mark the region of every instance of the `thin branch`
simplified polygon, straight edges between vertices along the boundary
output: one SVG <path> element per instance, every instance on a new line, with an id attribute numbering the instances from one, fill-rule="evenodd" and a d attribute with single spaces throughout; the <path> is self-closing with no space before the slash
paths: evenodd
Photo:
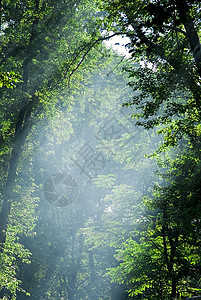
<path id="1" fill-rule="evenodd" d="M 84 61 L 86 56 L 87 56 L 90 51 L 96 44 L 105 40 L 107 40 L 115 36 L 119 35 L 126 34 L 125 32 L 117 32 L 119 33 L 115 33 L 109 36 L 100 38 L 90 44 L 88 48 L 82 57 L 80 61 L 77 65 L 71 72 L 69 76 L 68 87 L 70 86 L 70 80 L 75 71 L 77 70 Z"/>

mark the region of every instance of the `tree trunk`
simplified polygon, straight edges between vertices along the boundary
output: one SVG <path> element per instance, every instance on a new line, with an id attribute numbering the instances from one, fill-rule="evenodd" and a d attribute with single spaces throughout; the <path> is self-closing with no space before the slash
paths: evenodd
<path id="1" fill-rule="evenodd" d="M 172 279 L 172 287 L 171 296 L 172 298 L 176 298 L 177 294 L 176 291 L 177 283 L 174 277 Z"/>
<path id="2" fill-rule="evenodd" d="M 0 214 L 0 253 L 2 253 L 4 248 L 4 244 L 6 239 L 7 228 L 9 220 L 9 216 L 13 199 L 13 194 L 12 196 L 13 188 L 15 183 L 17 167 L 20 156 L 23 150 L 24 145 L 31 125 L 30 118 L 32 110 L 34 106 L 34 99 L 36 102 L 36 98 L 34 95 L 31 100 L 26 98 L 22 98 L 22 107 L 19 113 L 15 128 L 14 140 L 14 144 L 12 148 L 9 166 L 8 175 L 3 194 L 3 202 Z M 28 66 L 32 58 L 30 55 L 31 48 L 32 46 L 32 42 L 36 33 L 36 28 L 38 24 L 38 17 L 36 17 L 33 22 L 32 27 L 29 43 L 26 50 L 26 57 L 28 57 L 24 60 L 23 69 L 23 81 L 22 90 L 27 92 L 27 85 L 29 73 L 28 70 Z M 36 11 L 38 11 L 39 5 L 39 1 L 37 0 L 36 3 Z"/>
<path id="3" fill-rule="evenodd" d="M 177 0 L 176 3 L 176 4 L 178 8 L 180 18 L 184 25 L 186 31 L 186 35 L 189 41 L 195 62 L 200 76 L 201 76 L 201 47 L 199 37 L 193 23 L 193 21 L 190 16 L 189 8 L 185 0 Z"/>
<path id="4" fill-rule="evenodd" d="M 6 183 L 2 197 L 3 197 L 3 202 L 0 214 L 0 253 L 4 252 L 3 251 L 4 245 L 6 238 L 6 233 L 9 220 L 9 216 L 13 199 L 13 189 L 16 177 L 17 167 L 20 155 L 21 155 L 22 151 L 28 132 L 26 127 L 20 130 L 18 129 L 20 128 L 16 128 L 15 135 L 15 143 L 12 149 L 9 166 L 8 172 L 8 176 L 6 182 Z"/>

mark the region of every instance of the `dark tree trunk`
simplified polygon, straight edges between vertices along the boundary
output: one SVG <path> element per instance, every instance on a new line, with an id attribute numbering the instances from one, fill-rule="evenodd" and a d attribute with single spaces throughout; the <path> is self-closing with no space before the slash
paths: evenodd
<path id="1" fill-rule="evenodd" d="M 24 145 L 29 131 L 31 127 L 30 119 L 32 110 L 35 104 L 33 100 L 37 100 L 34 95 L 31 100 L 26 98 L 22 98 L 22 106 L 20 111 L 18 117 L 15 127 L 15 131 L 9 166 L 7 179 L 2 197 L 3 197 L 3 202 L 0 214 L 0 253 L 2 253 L 4 248 L 4 244 L 6 239 L 6 235 L 10 212 L 13 199 L 12 191 L 15 183 L 17 167 L 20 156 L 23 150 Z M 24 60 L 23 69 L 23 81 L 22 90 L 27 92 L 27 86 L 29 74 L 29 69 L 28 71 L 29 64 L 33 57 L 30 54 L 33 40 L 36 33 L 36 28 L 38 24 L 38 17 L 36 17 L 33 22 L 32 27 L 29 43 L 26 50 L 26 57 L 28 57 Z M 38 10 L 39 4 L 38 0 L 36 2 L 36 11 Z"/>
<path id="2" fill-rule="evenodd" d="M 201 76 L 201 47 L 199 37 L 196 30 L 194 26 L 193 20 L 191 19 L 188 5 L 185 0 L 177 0 L 176 2 L 177 8 L 178 6 L 179 15 L 181 20 L 184 25 L 186 31 L 186 35 L 189 41 L 195 62 L 200 76 Z"/>
<path id="3" fill-rule="evenodd" d="M 174 277 L 172 279 L 172 289 L 171 296 L 172 298 L 176 298 L 177 294 L 176 292 L 177 284 L 177 283 Z"/>
<path id="4" fill-rule="evenodd" d="M 17 167 L 19 159 L 20 156 L 28 133 L 27 129 L 28 127 L 21 130 L 20 130 L 16 128 L 15 141 L 15 143 L 12 149 L 9 166 L 8 172 L 8 176 L 6 182 L 4 190 L 2 197 L 3 197 L 3 202 L 0 214 L 0 253 L 4 252 L 3 251 L 4 245 L 6 238 L 6 234 L 9 218 L 10 211 L 13 198 L 13 189 L 16 177 Z"/>

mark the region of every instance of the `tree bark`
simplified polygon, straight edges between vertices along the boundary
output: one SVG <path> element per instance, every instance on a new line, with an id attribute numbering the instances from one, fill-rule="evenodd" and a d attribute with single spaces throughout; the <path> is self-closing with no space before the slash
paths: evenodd
<path id="1" fill-rule="evenodd" d="M 196 30 L 192 19 L 190 16 L 189 12 L 189 8 L 185 0 L 177 0 L 176 3 L 176 4 L 178 8 L 179 15 L 181 20 L 184 25 L 186 31 L 186 35 L 189 41 L 193 55 L 198 71 L 198 72 L 201 77 L 201 46 L 200 42 L 199 37 Z"/>
<path id="2" fill-rule="evenodd" d="M 6 182 L 6 183 L 2 197 L 3 197 L 3 202 L 0 214 L 0 253 L 4 252 L 3 251 L 4 245 L 6 238 L 6 233 L 9 220 L 9 216 L 13 199 L 13 189 L 16 177 L 18 162 L 24 145 L 28 134 L 28 128 L 29 128 L 28 124 L 24 125 L 21 129 L 22 124 L 21 122 L 20 128 L 16 126 L 15 136 L 14 141 L 15 139 L 14 145 L 12 149 L 9 166 L 8 172 L 8 176 Z"/>
<path id="3" fill-rule="evenodd" d="M 172 289 L 171 296 L 172 298 L 176 298 L 177 294 L 176 292 L 177 284 L 177 283 L 174 277 L 172 279 Z"/>
<path id="4" fill-rule="evenodd" d="M 2 197 L 3 197 L 3 202 L 0 214 L 0 253 L 2 253 L 4 248 L 4 244 L 6 240 L 6 235 L 10 212 L 13 199 L 12 191 L 14 186 L 17 172 L 17 168 L 20 156 L 22 152 L 27 136 L 32 125 L 30 120 L 31 114 L 35 104 L 34 101 L 36 98 L 34 95 L 31 100 L 26 98 L 22 98 L 22 107 L 19 112 L 17 121 L 15 127 L 15 132 L 13 140 L 13 145 L 11 153 L 7 179 Z M 29 43 L 26 50 L 26 57 L 24 61 L 23 68 L 23 81 L 22 90 L 27 93 L 27 89 L 28 79 L 29 73 L 28 66 L 33 57 L 30 54 L 33 39 L 36 34 L 36 28 L 38 24 L 38 16 L 33 21 Z M 39 8 L 39 2 L 40 1 L 36 0 L 36 12 Z"/>

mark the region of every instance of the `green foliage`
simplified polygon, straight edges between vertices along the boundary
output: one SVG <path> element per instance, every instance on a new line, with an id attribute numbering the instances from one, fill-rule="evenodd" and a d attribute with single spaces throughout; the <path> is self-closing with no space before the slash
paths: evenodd
<path id="1" fill-rule="evenodd" d="M 106 11 L 103 27 L 118 33 L 124 32 L 130 39 L 129 48 L 133 65 L 125 68 L 129 78 L 129 85 L 134 91 L 133 99 L 124 101 L 123 106 L 133 108 L 133 117 L 137 120 L 136 124 L 148 130 L 152 129 L 163 136 L 163 142 L 155 153 L 158 158 L 159 173 L 160 178 L 154 187 L 152 196 L 145 192 L 144 201 L 140 207 L 135 222 L 135 227 L 132 231 L 131 236 L 124 244 L 119 246 L 116 257 L 119 262 L 118 266 L 111 269 L 109 273 L 113 281 L 126 284 L 130 295 L 136 299 L 172 299 L 195 295 L 200 292 L 200 199 L 199 195 L 200 189 L 200 81 L 201 71 L 200 22 L 199 18 L 200 4 L 196 1 L 120 1 L 103 1 L 103 6 Z M 174 147 L 172 152 L 160 153 Z"/>
<path id="2" fill-rule="evenodd" d="M 128 70 L 131 80 L 130 84 L 136 92 L 132 101 L 126 101 L 123 105 L 134 105 L 134 112 L 133 116 L 138 119 L 137 124 L 148 129 L 159 126 L 159 133 L 164 134 L 164 147 L 175 146 L 180 139 L 185 135 L 190 136 L 193 141 L 197 136 L 197 127 L 200 122 L 200 56 L 195 54 L 194 48 L 196 43 L 199 49 L 199 37 L 200 23 L 197 18 L 200 7 L 200 3 L 181 1 L 154 1 L 128 1 L 121 0 L 108 3 L 104 1 L 104 6 L 108 13 L 106 19 L 106 27 L 111 28 L 111 22 L 115 31 L 123 31 L 130 39 L 129 47 L 132 60 L 141 64 Z M 190 34 L 188 30 L 190 25 L 192 29 Z M 186 15 L 186 20 L 183 16 Z"/>
<path id="3" fill-rule="evenodd" d="M 200 150 L 194 145 L 182 142 L 183 151 L 175 150 L 174 156 L 167 155 L 159 160 L 160 170 L 158 174 L 165 180 L 156 185 L 152 197 L 145 197 L 144 202 L 140 207 L 141 211 L 140 218 L 136 218 L 135 231 L 132 231 L 132 239 L 128 239 L 120 248 L 117 252 L 116 257 L 120 264 L 108 272 L 114 282 L 127 283 L 127 288 L 131 296 L 142 297 L 144 299 L 169 299 L 195 295 L 200 292 L 201 287 L 200 278 L 200 201 L 199 192 L 200 188 Z"/>
<path id="4" fill-rule="evenodd" d="M 117 283 L 126 288 L 132 299 L 171 299 L 194 295 L 201 291 L 200 272 L 200 210 L 200 79 L 201 73 L 199 47 L 200 22 L 199 18 L 200 4 L 195 1 L 123 1 L 51 1 L 17 1 L 2 1 L 0 63 L 2 70 L 13 70 L 0 73 L 1 100 L 0 107 L 0 137 L 1 145 L 0 172 L 3 179 L 1 183 L 1 217 L 6 215 L 6 225 L 0 229 L 1 242 L 6 237 L 1 255 L 0 286 L 5 297 L 26 299 L 25 290 L 38 299 L 72 298 L 113 299 L 118 293 Z M 79 158 L 79 149 L 88 140 L 94 151 L 104 156 L 105 169 L 92 168 L 89 179 L 76 173 L 80 191 L 77 201 L 70 206 L 60 209 L 46 203 L 42 193 L 42 183 L 55 172 L 72 172 L 72 161 L 77 162 Z M 130 38 L 131 64 L 100 45 L 101 39 L 110 35 L 111 31 L 117 34 L 123 33 Z M 98 136 L 102 128 L 112 120 L 122 133 L 115 136 L 114 131 L 104 132 L 104 139 Z M 155 160 L 148 157 L 154 152 L 158 162 L 157 176 L 153 174 L 156 169 Z M 120 112 L 121 102 L 128 111 L 127 115 Z M 175 150 L 162 153 L 173 146 Z M 140 130 L 135 124 L 150 131 Z"/>
<path id="5" fill-rule="evenodd" d="M 84 90 L 84 86 L 89 82 L 92 71 L 102 55 L 100 46 L 98 42 L 101 34 L 95 30 L 95 14 L 97 10 L 96 3 L 91 4 L 90 1 L 20 1 L 1 1 L 1 21 L 0 64 L 2 70 L 13 70 L 9 72 L 1 72 L 0 77 L 1 96 L 0 113 L 0 121 L 1 163 L 0 170 L 2 179 L 1 186 L 1 218 L 0 231 L 0 239 L 2 255 L 1 285 L 2 293 L 15 298 L 17 292 L 21 291 L 21 282 L 19 278 L 19 269 L 24 268 L 22 263 L 27 263 L 30 255 L 29 251 L 23 245 L 23 238 L 34 235 L 34 230 L 37 218 L 37 204 L 39 197 L 36 172 L 34 164 L 34 152 L 40 145 L 36 138 L 41 139 L 40 134 L 41 126 L 45 126 L 51 120 L 47 138 L 58 145 L 67 140 L 73 131 L 72 125 L 64 115 L 64 111 L 72 109 L 75 94 Z M 62 133 L 58 136 L 54 133 L 58 131 Z M 63 125 L 66 121 L 65 131 Z"/>
<path id="6" fill-rule="evenodd" d="M 5 87 L 13 89 L 16 86 L 15 83 L 21 82 L 20 77 L 21 76 L 17 75 L 12 71 L 10 72 L 0 72 L 0 88 Z"/>

